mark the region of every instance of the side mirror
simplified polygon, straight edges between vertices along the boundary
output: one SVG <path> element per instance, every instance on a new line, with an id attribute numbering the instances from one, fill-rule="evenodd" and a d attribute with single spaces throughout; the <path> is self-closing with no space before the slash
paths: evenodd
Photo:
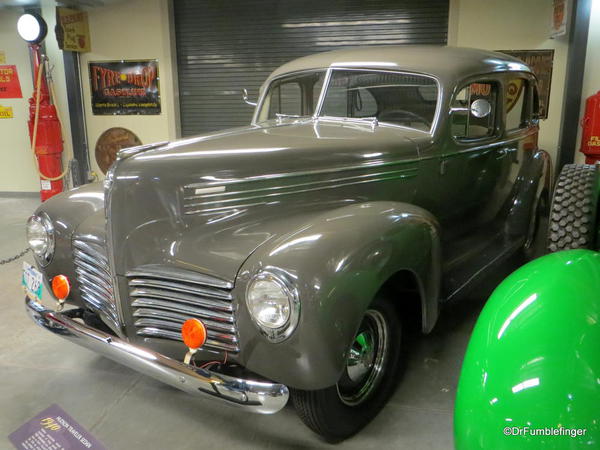
<path id="1" fill-rule="evenodd" d="M 245 103 L 251 106 L 255 107 L 257 104 L 257 102 L 253 102 L 249 100 L 248 92 L 246 88 L 244 88 L 242 92 L 242 98 Z"/>
<path id="2" fill-rule="evenodd" d="M 483 118 L 487 116 L 491 113 L 491 103 L 486 100 L 481 98 L 472 102 L 470 108 L 470 112 L 474 117 L 479 118 Z"/>

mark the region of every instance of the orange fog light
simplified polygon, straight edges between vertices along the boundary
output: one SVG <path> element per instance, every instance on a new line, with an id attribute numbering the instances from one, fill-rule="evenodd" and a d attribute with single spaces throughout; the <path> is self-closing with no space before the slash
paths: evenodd
<path id="1" fill-rule="evenodd" d="M 69 281 L 67 277 L 63 275 L 56 275 L 52 280 L 52 290 L 55 297 L 59 300 L 63 300 L 67 298 L 70 292 L 70 285 Z"/>
<path id="2" fill-rule="evenodd" d="M 203 346 L 206 341 L 207 336 L 207 332 L 205 326 L 200 320 L 196 319 L 188 319 L 183 323 L 181 330 L 181 334 L 185 345 L 192 349 L 197 349 Z"/>

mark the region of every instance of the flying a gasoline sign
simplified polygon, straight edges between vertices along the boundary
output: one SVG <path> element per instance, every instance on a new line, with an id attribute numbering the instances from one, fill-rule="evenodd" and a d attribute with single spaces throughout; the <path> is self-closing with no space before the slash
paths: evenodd
<path id="1" fill-rule="evenodd" d="M 158 64 L 157 60 L 142 60 L 138 61 L 123 61 L 89 62 L 89 68 L 92 103 L 92 110 L 95 115 L 106 115 L 121 114 L 125 115 L 152 114 L 160 114 L 161 110 L 159 89 Z"/>

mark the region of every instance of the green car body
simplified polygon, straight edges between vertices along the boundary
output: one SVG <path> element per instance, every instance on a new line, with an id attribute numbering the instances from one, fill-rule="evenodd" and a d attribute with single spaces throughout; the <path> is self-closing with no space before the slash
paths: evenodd
<path id="1" fill-rule="evenodd" d="M 600 442 L 600 253 L 589 250 L 570 250 L 544 256 L 522 267 L 509 276 L 494 292 L 481 313 L 472 335 L 464 361 L 455 404 L 455 445 L 458 450 L 493 449 L 556 449 L 599 448 Z"/>

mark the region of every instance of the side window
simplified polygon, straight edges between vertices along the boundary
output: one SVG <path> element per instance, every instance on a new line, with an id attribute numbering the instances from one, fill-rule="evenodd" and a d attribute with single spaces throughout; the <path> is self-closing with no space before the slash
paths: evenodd
<path id="1" fill-rule="evenodd" d="M 480 82 L 472 83 L 465 87 L 457 94 L 452 103 L 452 107 L 451 128 L 453 136 L 458 139 L 475 139 L 493 135 L 496 127 L 496 115 L 498 92 L 498 86 L 496 82 Z M 484 115 L 481 111 L 475 113 L 473 109 L 481 109 L 481 106 L 488 110 Z"/>
<path id="2" fill-rule="evenodd" d="M 528 83 L 526 79 L 520 78 L 514 78 L 509 81 L 506 90 L 505 106 L 506 108 L 506 130 L 508 131 L 528 127 L 527 101 Z"/>

